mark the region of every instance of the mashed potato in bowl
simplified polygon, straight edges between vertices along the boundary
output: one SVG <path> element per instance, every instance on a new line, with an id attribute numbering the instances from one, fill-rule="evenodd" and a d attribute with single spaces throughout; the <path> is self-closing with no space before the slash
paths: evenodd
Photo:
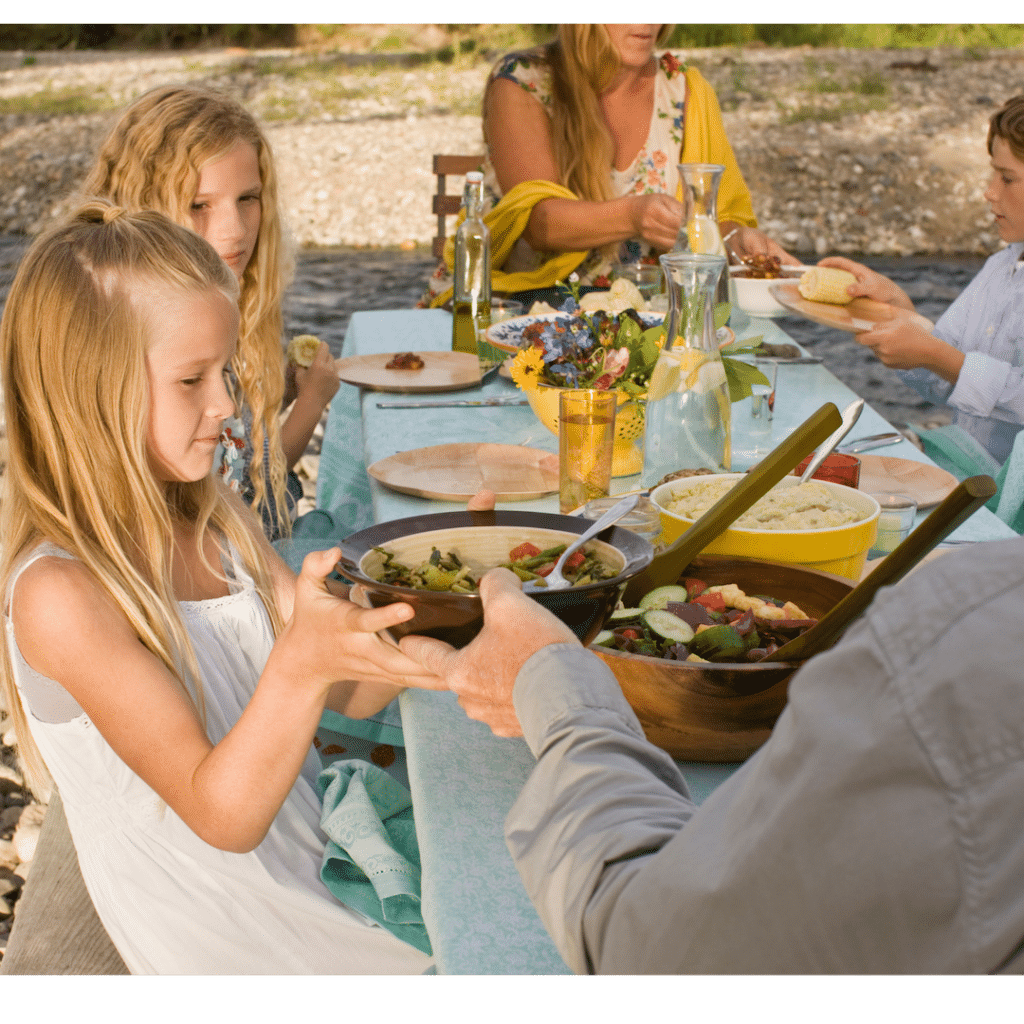
<path id="1" fill-rule="evenodd" d="M 877 533 L 878 503 L 868 493 L 826 481 L 813 481 L 801 486 L 796 476 L 787 476 L 704 549 L 703 554 L 737 556 L 813 568 L 858 581 Z M 744 474 L 719 474 L 672 480 L 653 489 L 649 498 L 660 509 L 663 528 L 662 543 L 673 543 L 708 509 L 742 478 Z"/>
<path id="2" fill-rule="evenodd" d="M 773 488 L 733 523 L 733 529 L 770 530 L 816 530 L 840 526 L 866 519 L 869 512 L 854 507 L 837 496 L 821 483 L 812 481 L 783 489 Z M 726 494 L 735 483 L 735 479 L 711 475 L 702 479 L 700 483 L 666 499 L 663 508 L 689 520 L 696 520 Z"/>

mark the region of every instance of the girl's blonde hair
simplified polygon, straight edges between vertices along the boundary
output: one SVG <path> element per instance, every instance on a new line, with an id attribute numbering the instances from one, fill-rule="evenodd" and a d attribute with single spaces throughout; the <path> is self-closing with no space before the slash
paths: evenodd
<path id="1" fill-rule="evenodd" d="M 131 211 L 151 209 L 164 213 L 182 226 L 191 227 L 190 209 L 203 166 L 226 155 L 239 141 L 249 142 L 257 151 L 261 182 L 261 221 L 255 248 L 241 280 L 239 343 L 232 366 L 254 419 L 250 441 L 253 451 L 250 475 L 254 490 L 253 506 L 262 512 L 272 495 L 282 532 L 290 532 L 286 487 L 286 468 L 278 419 L 285 388 L 281 301 L 290 278 L 292 261 L 285 258 L 278 207 L 278 186 L 270 144 L 251 114 L 234 99 L 215 91 L 186 86 L 157 87 L 139 98 L 121 116 L 102 145 L 96 161 L 83 186 L 84 195 L 105 197 Z M 264 437 L 269 439 L 270 480 L 264 478 Z"/>
<path id="2" fill-rule="evenodd" d="M 603 201 L 613 198 L 610 170 L 614 159 L 614 143 L 600 107 L 600 95 L 611 83 L 620 69 L 621 61 L 605 27 L 600 24 L 559 25 L 555 40 L 539 49 L 535 54 L 550 67 L 552 88 L 551 129 L 555 161 L 559 174 L 559 182 L 584 200 Z M 662 47 L 667 40 L 673 26 L 664 24 L 658 34 L 656 44 Z"/>
<path id="3" fill-rule="evenodd" d="M 217 290 L 235 301 L 239 289 L 233 273 L 202 238 L 153 210 L 130 214 L 97 199 L 82 206 L 67 222 L 36 241 L 22 260 L 0 321 L 0 374 L 3 380 L 9 454 L 0 513 L 0 586 L 6 602 L 12 574 L 25 552 L 46 540 L 78 558 L 121 609 L 144 644 L 175 675 L 204 721 L 204 696 L 195 656 L 175 599 L 171 579 L 174 522 L 193 523 L 200 557 L 207 528 L 236 549 L 270 615 L 275 634 L 282 628 L 269 571 L 257 541 L 220 483 L 211 476 L 194 483 L 161 484 L 150 467 L 146 445 L 150 403 L 147 370 L 147 299 L 155 290 L 188 296 Z M 27 781 L 39 793 L 49 788 L 48 773 L 30 734 L 14 682 L 6 632 L 0 671 Z M 209 567 L 223 578 L 221 567 Z"/>

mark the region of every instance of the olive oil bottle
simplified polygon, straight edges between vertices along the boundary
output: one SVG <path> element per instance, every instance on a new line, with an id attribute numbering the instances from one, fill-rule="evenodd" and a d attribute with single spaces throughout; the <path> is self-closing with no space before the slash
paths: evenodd
<path id="1" fill-rule="evenodd" d="M 490 274 L 490 233 L 482 218 L 483 192 L 483 175 L 479 172 L 468 172 L 462 199 L 466 215 L 455 236 L 452 350 L 477 355 L 477 333 L 489 327 L 491 303 Z"/>

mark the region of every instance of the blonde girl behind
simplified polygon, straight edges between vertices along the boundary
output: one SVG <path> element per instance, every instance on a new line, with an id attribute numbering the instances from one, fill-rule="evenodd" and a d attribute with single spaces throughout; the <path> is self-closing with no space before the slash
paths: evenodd
<path id="1" fill-rule="evenodd" d="M 286 534 L 291 529 L 285 494 L 287 469 L 278 419 L 286 387 L 282 354 L 282 297 L 291 277 L 292 260 L 284 250 L 278 206 L 278 186 L 270 144 L 249 111 L 231 98 L 211 90 L 173 86 L 150 90 L 124 112 L 104 142 L 83 187 L 84 196 L 102 196 L 131 211 L 150 209 L 161 211 L 181 225 L 204 232 L 194 223 L 192 206 L 204 167 L 227 154 L 241 141 L 256 149 L 261 189 L 257 199 L 260 210 L 259 228 L 252 254 L 240 272 L 240 326 L 238 350 L 232 364 L 245 401 L 252 413 L 252 434 L 248 439 L 253 455 L 249 471 L 255 509 L 265 509 L 272 500 L 279 532 Z M 263 460 L 264 437 L 268 440 L 269 475 Z"/>

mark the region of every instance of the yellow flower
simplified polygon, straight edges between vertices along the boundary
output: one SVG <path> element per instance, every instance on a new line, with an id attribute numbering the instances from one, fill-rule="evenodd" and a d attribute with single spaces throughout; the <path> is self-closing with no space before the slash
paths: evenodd
<path id="1" fill-rule="evenodd" d="M 520 350 L 511 364 L 510 371 L 513 380 L 521 390 L 533 390 L 537 387 L 543 368 L 543 356 L 537 348 L 532 346 Z"/>

